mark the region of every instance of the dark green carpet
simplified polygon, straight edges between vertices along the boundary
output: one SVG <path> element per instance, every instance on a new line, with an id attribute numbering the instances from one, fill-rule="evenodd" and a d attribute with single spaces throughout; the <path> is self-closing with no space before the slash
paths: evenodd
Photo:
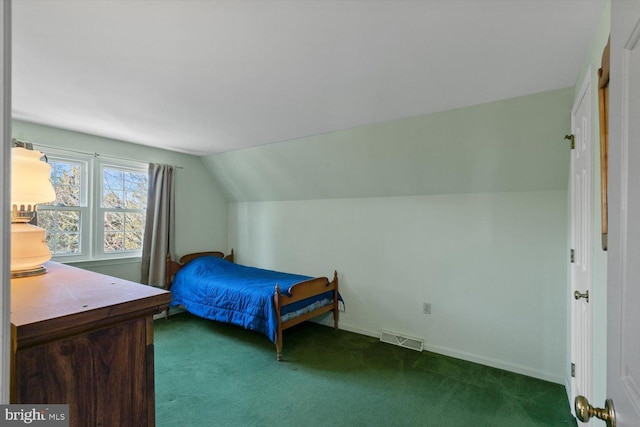
<path id="1" fill-rule="evenodd" d="M 376 339 L 307 322 L 284 332 L 284 362 L 275 361 L 275 347 L 265 336 L 235 327 L 204 320 L 184 313 L 155 322 L 156 421 L 158 427 L 189 426 L 451 426 L 470 427 L 493 426 L 517 427 L 536 426 L 577 426 L 569 408 L 564 388 L 560 385 L 428 352 L 418 352 L 382 343 Z"/>

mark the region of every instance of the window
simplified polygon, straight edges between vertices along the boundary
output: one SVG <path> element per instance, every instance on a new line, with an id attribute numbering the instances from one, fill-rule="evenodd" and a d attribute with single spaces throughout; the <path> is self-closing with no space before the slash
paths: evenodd
<path id="1" fill-rule="evenodd" d="M 75 158 L 60 159 L 53 157 L 48 157 L 51 168 L 51 181 L 54 187 L 56 195 L 56 201 L 50 205 L 39 205 L 37 213 L 38 225 L 47 230 L 46 243 L 54 257 L 64 256 L 81 257 L 86 249 L 88 241 L 82 238 L 82 226 L 85 220 L 89 218 L 88 200 L 87 195 L 88 162 Z"/>
<path id="2" fill-rule="evenodd" d="M 133 251 L 141 251 L 146 216 L 147 190 L 147 173 L 137 170 L 127 169 L 111 165 L 100 165 L 100 175 L 102 183 L 100 189 L 99 218 L 103 219 L 99 223 L 99 233 L 101 237 L 102 243 L 99 249 L 102 253 L 129 253 Z"/>
<path id="3" fill-rule="evenodd" d="M 75 261 L 121 257 L 136 257 L 141 255 L 146 215 L 147 189 L 147 164 L 125 161 L 105 160 L 88 156 L 71 155 L 46 148 L 51 169 L 51 178 L 56 194 L 56 201 L 49 205 L 38 205 L 38 224 L 47 230 L 47 244 L 55 260 L 60 261 Z"/>

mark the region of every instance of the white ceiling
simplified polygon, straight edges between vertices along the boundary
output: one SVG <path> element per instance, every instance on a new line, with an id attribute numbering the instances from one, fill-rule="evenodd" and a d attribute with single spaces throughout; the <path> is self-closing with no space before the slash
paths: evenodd
<path id="1" fill-rule="evenodd" d="M 606 0 L 280 1 L 114 1 L 22 0 L 13 2 L 13 118 L 199 155 L 228 151 L 364 125 L 561 88 L 574 85 Z"/>

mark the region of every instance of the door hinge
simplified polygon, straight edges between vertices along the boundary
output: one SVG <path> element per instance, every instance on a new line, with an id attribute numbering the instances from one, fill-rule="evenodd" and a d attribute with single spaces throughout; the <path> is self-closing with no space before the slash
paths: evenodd
<path id="1" fill-rule="evenodd" d="M 575 262 L 575 251 L 576 250 L 572 249 L 570 251 L 570 262 L 573 263 Z"/>
<path id="2" fill-rule="evenodd" d="M 569 140 L 570 140 L 571 144 L 571 149 L 574 149 L 575 147 L 575 138 L 573 134 L 568 134 L 566 135 L 565 135 L 564 139 Z"/>
<path id="3" fill-rule="evenodd" d="M 575 363 L 571 363 L 571 377 L 575 377 L 576 375 L 576 367 Z"/>

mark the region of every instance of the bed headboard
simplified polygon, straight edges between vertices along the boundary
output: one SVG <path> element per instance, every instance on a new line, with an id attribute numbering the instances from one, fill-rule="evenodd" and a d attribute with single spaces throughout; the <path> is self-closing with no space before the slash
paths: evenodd
<path id="1" fill-rule="evenodd" d="M 166 289 L 169 290 L 175 275 L 183 266 L 192 260 L 204 256 L 212 256 L 224 259 L 231 262 L 234 262 L 234 251 L 232 248 L 231 253 L 225 256 L 223 252 L 217 251 L 210 251 L 193 253 L 187 254 L 181 257 L 178 262 L 172 260 L 170 254 L 167 254 L 166 265 L 166 280 L 165 278 Z"/>
<path id="2" fill-rule="evenodd" d="M 179 259 L 179 263 L 184 265 L 194 259 L 204 256 L 212 256 L 224 259 L 234 263 L 234 252 L 232 248 L 230 255 L 225 256 L 223 252 L 216 251 L 200 252 L 187 254 L 183 256 Z"/>

